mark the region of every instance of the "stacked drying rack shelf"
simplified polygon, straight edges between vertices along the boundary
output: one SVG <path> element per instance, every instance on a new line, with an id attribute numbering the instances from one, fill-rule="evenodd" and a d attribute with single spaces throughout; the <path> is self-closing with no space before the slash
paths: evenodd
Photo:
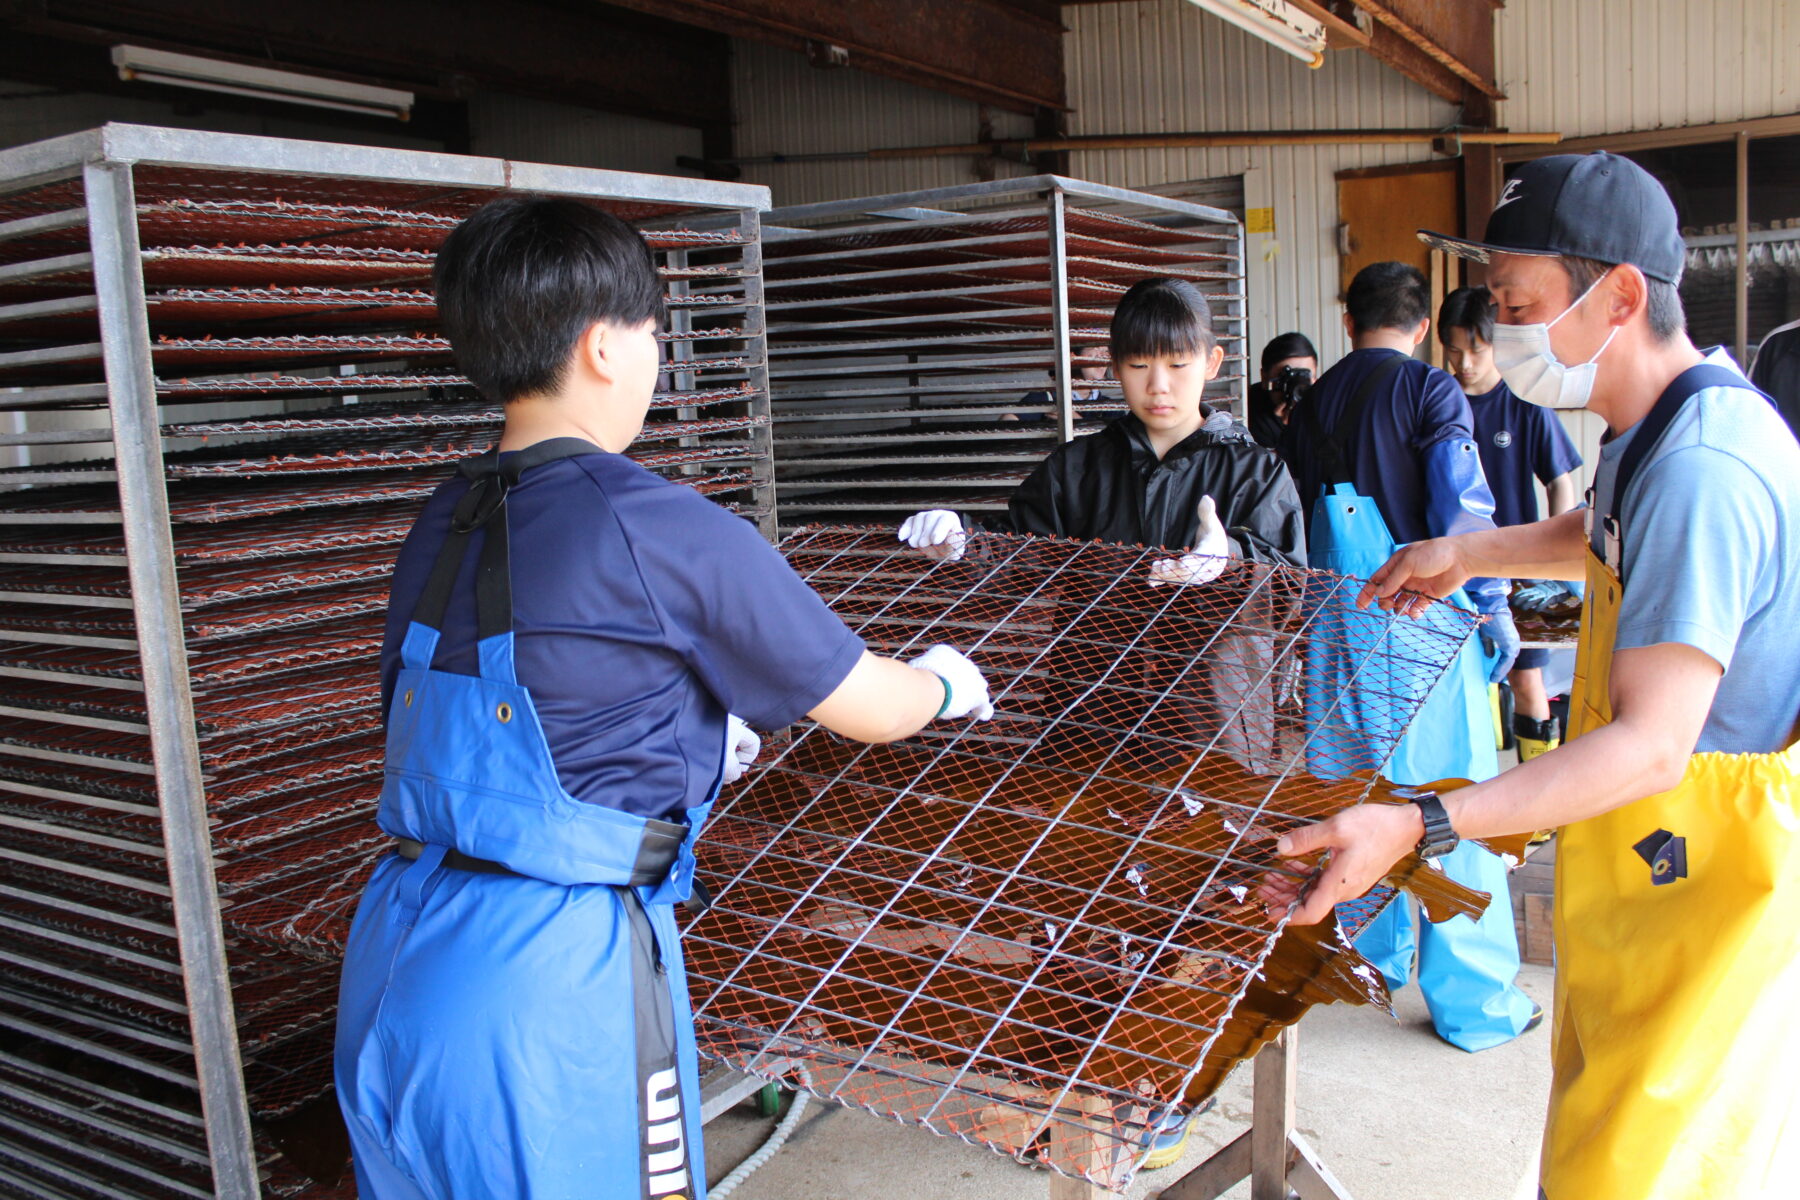
<path id="1" fill-rule="evenodd" d="M 762 310 L 759 187 L 460 157 L 116 125 L 0 153 L 0 485 L 0 1167 L 0 1195 L 146 1198 L 332 1195 L 330 1133 L 330 1055 L 338 956 L 367 868 L 386 845 L 372 818 L 382 758 L 377 667 L 388 573 L 398 542 L 448 464 L 491 445 L 499 416 L 461 377 L 438 330 L 429 277 L 436 249 L 459 218 L 505 189 L 572 195 L 617 213 L 644 231 L 668 285 L 664 383 L 634 458 L 775 529 Z"/>
<path id="2" fill-rule="evenodd" d="M 1207 399 L 1242 416 L 1247 386 L 1242 228 L 1229 211 L 1049 175 L 778 209 L 768 214 L 765 247 L 778 486 L 784 523 L 886 521 L 908 512 L 940 506 L 977 514 L 1004 510 L 1011 489 L 1058 443 L 1092 431 L 1124 410 L 1123 397 L 1109 377 L 1094 388 L 1071 367 L 1107 367 L 1107 327 L 1119 297 L 1138 279 L 1162 274 L 1191 280 L 1209 296 L 1226 358 Z"/>

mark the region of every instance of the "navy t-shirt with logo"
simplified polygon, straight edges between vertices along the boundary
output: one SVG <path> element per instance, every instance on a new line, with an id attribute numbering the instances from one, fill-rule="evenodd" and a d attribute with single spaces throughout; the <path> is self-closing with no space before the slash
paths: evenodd
<path id="1" fill-rule="evenodd" d="M 647 817 L 681 821 L 686 810 L 712 798 L 723 764 L 726 713 L 735 712 L 756 728 L 775 729 L 793 723 L 836 689 L 859 659 L 864 645 L 751 525 L 691 490 L 658 477 L 622 455 L 596 451 L 531 468 L 507 497 L 517 678 L 531 693 L 563 788 L 574 798 Z M 384 713 L 399 669 L 399 647 L 467 481 L 459 476 L 436 489 L 404 544 L 396 565 L 381 661 Z M 474 577 L 482 535 L 474 536 L 466 553 L 434 664 L 440 670 L 476 675 Z"/>
<path id="2" fill-rule="evenodd" d="M 1582 458 L 1562 424 L 1550 410 L 1522 401 L 1502 381 L 1491 392 L 1467 397 L 1473 414 L 1475 436 L 1484 473 L 1495 500 L 1495 524 L 1502 527 L 1534 522 L 1541 518 L 1533 480 L 1545 485 L 1582 465 Z"/>
<path id="3" fill-rule="evenodd" d="M 1405 544 L 1435 535 L 1430 522 L 1426 464 L 1433 446 L 1446 440 L 1472 438 L 1469 403 L 1453 377 L 1423 361 L 1403 356 L 1405 360 L 1373 389 L 1358 428 L 1343 430 L 1348 471 L 1357 491 L 1375 501 L 1395 542 Z M 1306 394 L 1285 429 L 1280 452 L 1290 467 L 1310 524 L 1312 506 L 1324 487 L 1324 461 L 1312 435 L 1314 419 L 1321 430 L 1334 431 L 1371 373 L 1400 352 L 1382 347 L 1355 350 L 1325 372 Z"/>

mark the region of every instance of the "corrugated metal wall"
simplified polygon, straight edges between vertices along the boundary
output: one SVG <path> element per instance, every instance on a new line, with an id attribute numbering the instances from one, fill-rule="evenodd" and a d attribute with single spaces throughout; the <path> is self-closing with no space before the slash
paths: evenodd
<path id="1" fill-rule="evenodd" d="M 970 143 L 978 139 L 982 112 L 977 103 L 851 69 L 817 69 L 798 53 L 741 40 L 733 43 L 733 101 L 737 119 L 736 148 L 740 155 L 801 154 L 913 145 Z M 771 185 L 778 206 L 976 182 L 973 160 L 967 157 L 902 160 L 805 163 L 745 167 L 742 181 Z M 1032 131 L 1029 117 L 990 109 L 994 137 L 1024 137 Z M 1000 164 L 998 177 L 1031 173 L 1026 167 Z"/>
<path id="2" fill-rule="evenodd" d="M 1556 129 L 1573 136 L 1740 119 L 1800 110 L 1800 6 L 1793 0 L 1511 0 L 1498 14 L 1499 77 L 1512 99 L 1501 107 L 1501 120 L 1513 128 Z M 1359 51 L 1334 51 L 1317 71 L 1181 0 L 1141 0 L 1135 3 L 1072 6 L 1064 9 L 1071 132 L 1088 133 L 1263 128 L 1433 127 L 1454 122 L 1458 110 Z M 1275 234 L 1250 237 L 1253 340 L 1295 327 L 1313 336 L 1328 359 L 1345 351 L 1336 292 L 1336 170 L 1432 158 L 1418 145 L 1082 153 L 1073 156 L 1073 175 L 1133 187 L 1243 173 L 1248 205 L 1274 208 Z M 790 52 L 738 42 L 734 83 L 740 153 L 786 153 L 969 140 L 978 125 L 975 104 L 852 71 L 818 71 Z M 780 205 L 971 180 L 969 159 L 751 167 L 745 178 L 771 185 Z M 1000 133 L 1026 134 L 1025 119 L 1000 113 L 994 120 Z"/>
<path id="3" fill-rule="evenodd" d="M 1500 122 L 1514 129 L 1556 129 L 1572 137 L 1724 122 L 1800 111 L 1800 5 L 1793 0 L 1510 0 L 1497 17 L 1497 77 L 1509 99 L 1500 106 Z"/>
<path id="4" fill-rule="evenodd" d="M 1497 21 L 1497 79 L 1509 98 L 1499 106 L 1499 122 L 1512 129 L 1550 129 L 1575 137 L 1720 123 L 1800 111 L 1800 3 L 1782 0 L 1509 0 Z M 1590 480 L 1605 423 L 1591 413 L 1560 413 L 1588 464 L 1584 474 Z"/>
<path id="5" fill-rule="evenodd" d="M 703 151 L 699 129 L 530 98 L 482 92 L 469 98 L 470 153 L 529 161 L 674 175 L 700 175 L 677 164 L 678 157 L 700 157 Z"/>
<path id="6" fill-rule="evenodd" d="M 1145 0 L 1064 9 L 1071 32 L 1065 44 L 1073 134 L 1260 129 L 1435 127 L 1454 121 L 1457 109 L 1359 52 L 1332 52 L 1317 70 L 1181 0 Z M 1086 152 L 1073 155 L 1071 174 L 1128 188 L 1243 173 L 1247 205 L 1274 208 L 1275 232 L 1247 238 L 1252 347 L 1289 328 L 1308 333 L 1328 362 L 1346 352 L 1337 297 L 1336 170 L 1430 158 L 1424 146 L 1318 146 L 1202 150 Z"/>

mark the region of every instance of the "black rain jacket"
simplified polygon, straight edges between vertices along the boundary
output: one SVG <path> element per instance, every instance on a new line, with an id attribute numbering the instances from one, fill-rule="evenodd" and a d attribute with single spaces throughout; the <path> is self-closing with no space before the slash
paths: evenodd
<path id="1" fill-rule="evenodd" d="M 1237 557 L 1259 562 L 1306 566 L 1303 510 L 1291 476 L 1277 453 L 1256 443 L 1247 429 L 1222 410 L 1211 410 L 1205 423 L 1158 462 L 1142 423 L 1129 412 L 1095 433 L 1062 445 L 1032 471 L 1011 497 L 1008 515 L 985 522 L 990 529 L 1183 549 L 1192 548 L 1198 532 L 1197 504 L 1204 495 L 1212 495 Z"/>

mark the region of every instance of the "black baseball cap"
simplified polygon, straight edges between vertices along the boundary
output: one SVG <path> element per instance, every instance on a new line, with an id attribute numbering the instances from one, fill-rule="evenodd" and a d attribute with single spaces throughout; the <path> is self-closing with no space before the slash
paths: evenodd
<path id="1" fill-rule="evenodd" d="M 1548 156 L 1527 162 L 1508 180 L 1488 220 L 1484 240 L 1478 241 L 1425 230 L 1417 231 L 1421 241 L 1449 253 L 1486 263 L 1493 252 L 1528 255 L 1581 257 L 1609 264 L 1633 264 L 1651 278 L 1678 284 L 1686 255 L 1674 206 L 1662 184 L 1632 160 L 1603 151 L 1590 154 Z"/>

